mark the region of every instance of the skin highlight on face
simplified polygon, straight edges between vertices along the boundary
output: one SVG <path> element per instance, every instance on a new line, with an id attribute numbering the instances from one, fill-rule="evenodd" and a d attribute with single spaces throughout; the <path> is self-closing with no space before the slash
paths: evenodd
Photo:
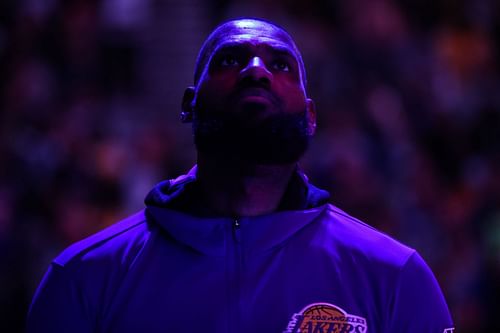
<path id="1" fill-rule="evenodd" d="M 249 39 L 253 37 L 257 34 L 263 39 L 270 36 L 269 40 L 274 41 L 280 40 L 287 50 L 292 52 L 297 59 L 304 88 L 306 85 L 306 78 L 305 67 L 299 50 L 290 35 L 282 28 L 273 23 L 258 19 L 249 18 L 247 19 L 231 20 L 221 25 L 212 32 L 203 45 L 199 53 L 196 65 L 194 80 L 196 86 L 211 56 L 219 45 L 222 39 L 235 35 L 235 30 L 239 31 L 240 39 Z"/>

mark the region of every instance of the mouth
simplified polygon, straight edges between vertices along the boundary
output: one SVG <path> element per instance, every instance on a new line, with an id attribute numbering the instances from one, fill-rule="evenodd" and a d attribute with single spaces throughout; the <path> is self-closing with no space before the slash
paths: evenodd
<path id="1" fill-rule="evenodd" d="M 266 89 L 262 88 L 246 88 L 240 90 L 235 94 L 234 99 L 237 104 L 248 104 L 246 103 L 265 105 L 263 104 L 278 106 L 277 98 L 270 92 Z"/>

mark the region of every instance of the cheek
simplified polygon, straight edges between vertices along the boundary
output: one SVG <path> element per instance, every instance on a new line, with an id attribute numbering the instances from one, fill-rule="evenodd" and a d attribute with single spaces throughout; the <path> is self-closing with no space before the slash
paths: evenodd
<path id="1" fill-rule="evenodd" d="M 198 90 L 200 94 L 213 97 L 218 96 L 223 96 L 230 92 L 232 88 L 235 84 L 235 79 L 231 76 L 222 76 L 218 75 L 220 76 L 208 77 L 200 84 Z"/>
<path id="2" fill-rule="evenodd" d="M 223 78 L 219 76 L 218 77 L 206 78 L 200 84 L 198 88 L 195 101 L 196 107 L 199 110 L 205 110 L 205 112 L 211 110 L 221 110 L 226 108 L 227 99 L 230 94 L 232 90 L 234 85 L 234 81 L 230 78 Z"/>
<path id="3" fill-rule="evenodd" d="M 301 87 L 296 83 L 289 83 L 285 82 L 276 86 L 276 90 L 279 94 L 281 98 L 288 107 L 290 109 L 294 110 L 303 111 L 306 106 L 306 97 L 305 93 Z"/>

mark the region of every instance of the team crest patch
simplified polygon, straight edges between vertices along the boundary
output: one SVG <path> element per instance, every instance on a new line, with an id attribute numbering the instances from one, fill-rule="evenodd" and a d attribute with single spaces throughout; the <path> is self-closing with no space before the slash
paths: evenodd
<path id="1" fill-rule="evenodd" d="M 315 303 L 307 306 L 298 313 L 295 313 L 289 323 L 287 329 L 284 333 L 363 333 L 367 333 L 367 323 L 365 318 L 349 314 L 339 307 L 328 303 Z"/>

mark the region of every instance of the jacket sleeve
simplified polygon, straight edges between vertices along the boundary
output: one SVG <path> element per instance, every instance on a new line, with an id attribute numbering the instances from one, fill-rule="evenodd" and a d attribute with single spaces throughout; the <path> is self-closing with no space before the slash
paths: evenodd
<path id="1" fill-rule="evenodd" d="M 454 332 L 452 319 L 447 305 L 438 283 L 430 269 L 418 253 L 414 252 L 410 257 L 402 268 L 398 283 L 395 287 L 393 302 L 390 311 L 389 328 L 387 331 L 393 333 L 450 333 Z"/>
<path id="2" fill-rule="evenodd" d="M 93 331 L 88 309 L 83 293 L 79 289 L 74 281 L 68 273 L 66 268 L 55 263 L 52 263 L 39 286 L 34 297 L 28 313 L 26 331 L 29 333 L 62 332 L 89 333 Z"/>

